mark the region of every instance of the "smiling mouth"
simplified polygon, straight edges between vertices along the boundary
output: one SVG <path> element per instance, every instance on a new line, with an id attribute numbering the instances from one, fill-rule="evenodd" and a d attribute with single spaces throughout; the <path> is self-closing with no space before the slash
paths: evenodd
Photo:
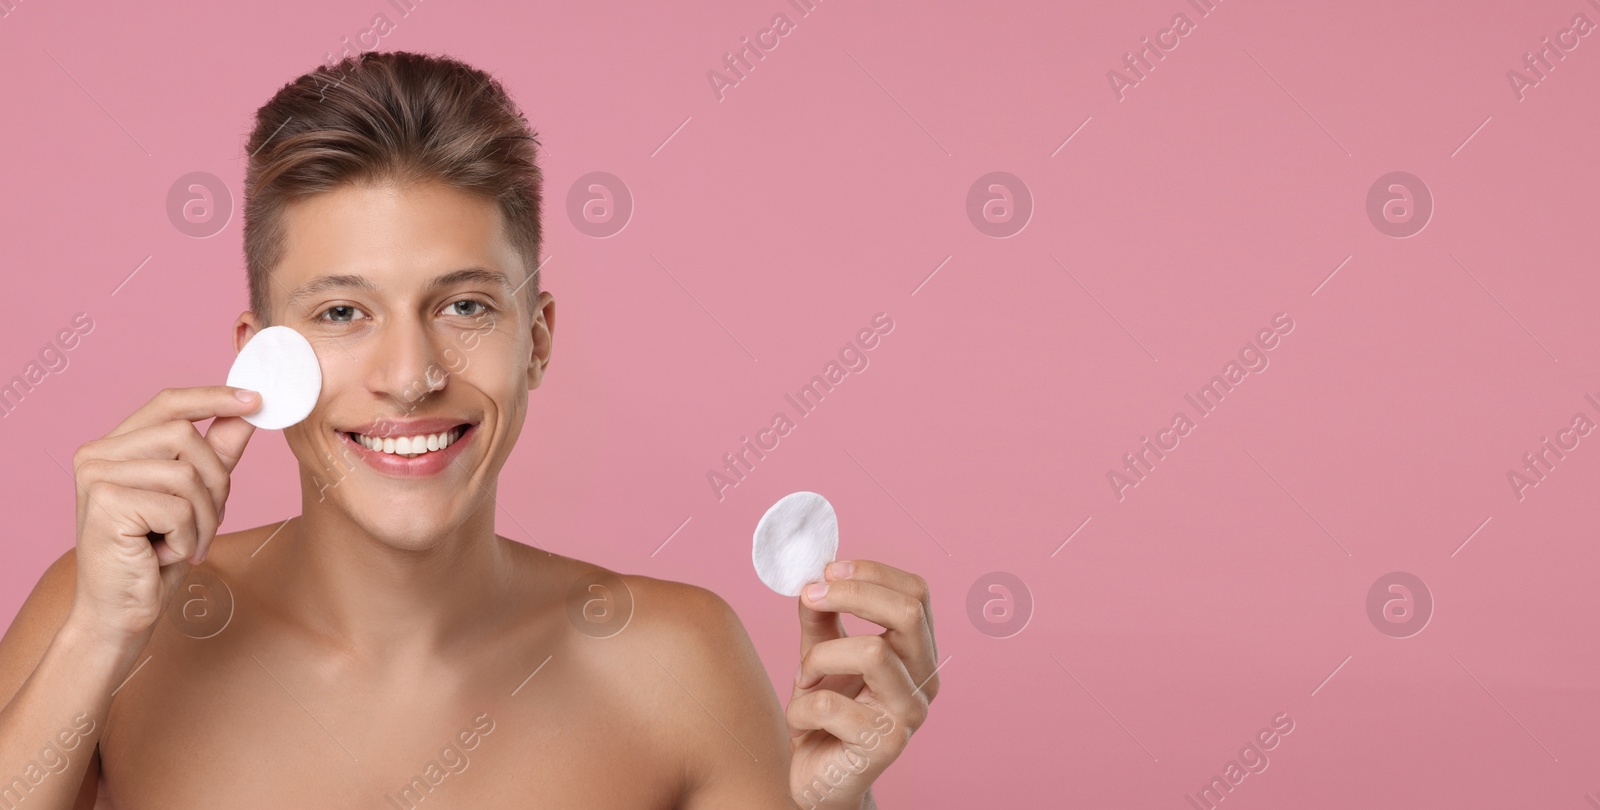
<path id="1" fill-rule="evenodd" d="M 460 439 L 472 425 L 462 424 L 438 433 L 401 436 L 387 436 L 381 437 L 345 431 L 344 435 L 354 442 L 372 451 L 407 458 L 415 458 L 446 449 Z"/>

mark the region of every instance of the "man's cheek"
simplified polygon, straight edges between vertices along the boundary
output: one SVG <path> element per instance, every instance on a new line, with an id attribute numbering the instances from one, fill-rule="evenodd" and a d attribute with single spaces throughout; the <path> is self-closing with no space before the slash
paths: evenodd
<path id="1" fill-rule="evenodd" d="M 370 378 L 370 367 L 365 350 L 360 347 L 339 346 L 329 341 L 320 341 L 312 339 L 313 346 L 322 374 L 323 383 L 318 404 L 319 408 L 329 404 L 346 389 L 355 390 L 365 385 Z"/>
<path id="2" fill-rule="evenodd" d="M 486 317 L 477 325 L 459 336 L 459 342 L 469 351 L 476 350 L 485 337 L 495 332 L 498 321 L 492 315 Z"/>
<path id="3" fill-rule="evenodd" d="M 465 361 L 470 370 L 470 377 L 474 384 L 497 398 L 511 396 L 518 390 L 527 391 L 528 377 L 533 361 L 528 349 L 519 346 L 513 341 L 495 340 L 484 342 L 477 351 L 470 353 Z"/>

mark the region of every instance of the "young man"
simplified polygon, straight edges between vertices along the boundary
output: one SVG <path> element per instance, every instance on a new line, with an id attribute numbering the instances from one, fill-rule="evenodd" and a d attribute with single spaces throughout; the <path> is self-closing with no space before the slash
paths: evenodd
<path id="1" fill-rule="evenodd" d="M 738 619 L 720 596 L 697 586 L 622 574 L 496 536 L 497 481 L 551 357 L 555 300 L 538 286 L 540 181 L 532 132 L 496 80 L 455 60 L 402 53 L 372 53 L 291 81 L 260 111 L 249 143 L 244 234 L 252 305 L 234 324 L 236 349 L 269 324 L 292 327 L 314 344 L 325 378 L 315 411 L 284 434 L 301 467 L 302 513 L 284 522 L 217 536 L 232 473 L 254 429 L 240 417 L 260 408 L 260 396 L 224 386 L 166 390 L 72 458 L 78 488 L 76 545 L 45 572 L 0 645 L 0 810 L 82 808 L 708 808 L 873 807 L 869 785 L 901 753 L 939 688 L 927 584 L 917 576 L 871 560 L 833 564 L 825 597 L 799 599 L 802 662 L 785 711 Z M 883 634 L 845 637 L 839 614 L 848 612 L 886 628 Z"/>

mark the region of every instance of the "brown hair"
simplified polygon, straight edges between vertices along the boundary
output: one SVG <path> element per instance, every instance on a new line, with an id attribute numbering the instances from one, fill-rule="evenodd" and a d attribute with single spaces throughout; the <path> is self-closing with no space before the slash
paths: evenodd
<path id="1" fill-rule="evenodd" d="M 397 51 L 364 53 L 315 69 L 286 84 L 259 110 L 247 144 L 243 236 L 252 312 L 270 321 L 270 275 L 285 254 L 284 213 L 289 202 L 347 184 L 440 182 L 496 201 L 512 243 L 534 277 L 523 286 L 531 308 L 539 296 L 542 176 L 536 162 L 539 144 L 535 133 L 497 79 L 454 58 Z"/>

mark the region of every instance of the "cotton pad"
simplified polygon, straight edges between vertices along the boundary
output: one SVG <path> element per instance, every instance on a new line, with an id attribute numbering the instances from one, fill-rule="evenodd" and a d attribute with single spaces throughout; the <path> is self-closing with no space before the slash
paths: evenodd
<path id="1" fill-rule="evenodd" d="M 807 584 L 823 580 L 825 566 L 836 558 L 838 544 L 838 525 L 834 509 L 824 497 L 814 492 L 802 491 L 785 496 L 768 509 L 759 521 L 754 533 L 752 554 L 755 569 L 762 582 L 777 593 L 791 597 L 798 596 Z"/>
<path id="2" fill-rule="evenodd" d="M 319 397 L 322 380 L 319 362 L 311 345 L 297 330 L 284 326 L 273 326 L 259 331 L 240 351 L 229 372 L 227 385 L 259 392 L 263 403 L 256 412 L 242 417 L 250 424 L 263 429 L 283 429 L 302 421 L 313 409 Z"/>

